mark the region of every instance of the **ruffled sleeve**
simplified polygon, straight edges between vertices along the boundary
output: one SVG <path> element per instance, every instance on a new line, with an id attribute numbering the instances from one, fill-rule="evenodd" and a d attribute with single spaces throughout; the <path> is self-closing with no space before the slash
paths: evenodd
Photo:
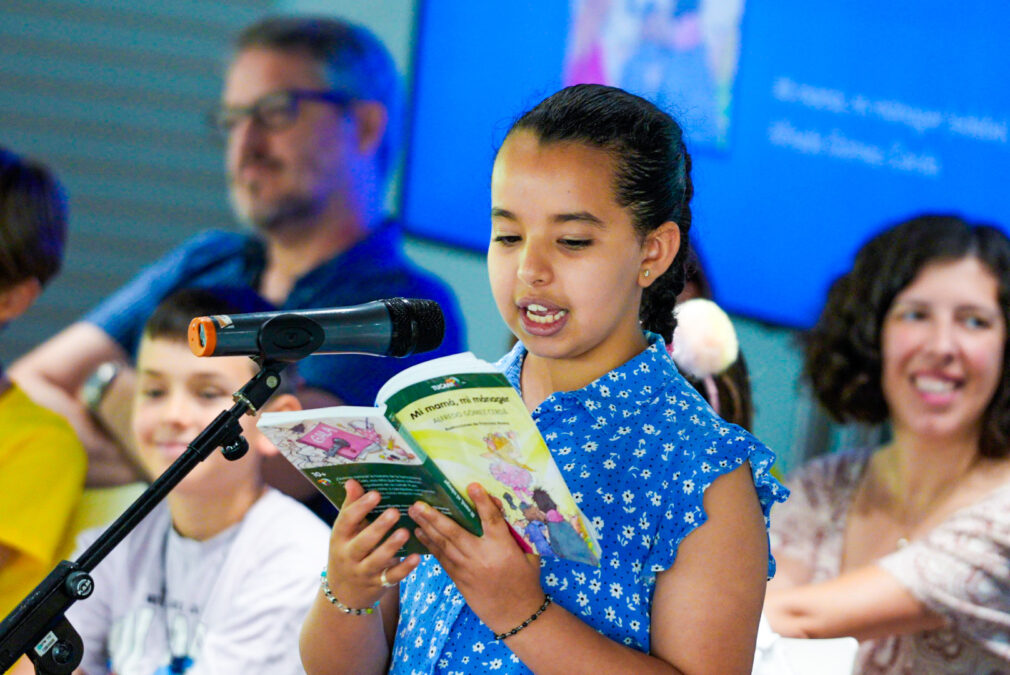
<path id="1" fill-rule="evenodd" d="M 691 442 L 685 442 L 681 451 L 682 460 L 670 484 L 669 500 L 658 535 L 660 544 L 654 547 L 647 559 L 648 571 L 654 573 L 673 567 L 678 548 L 684 538 L 707 520 L 703 505 L 704 493 L 717 478 L 748 462 L 767 527 L 773 503 L 785 501 L 788 491 L 771 475 L 770 470 L 775 458 L 772 452 L 743 429 L 727 423 L 714 416 L 702 422 L 695 416 L 695 424 L 712 423 L 715 433 L 707 436 L 707 441 L 700 450 L 691 451 Z M 769 555 L 768 576 L 774 576 L 775 566 L 773 557 Z"/>
<path id="2" fill-rule="evenodd" d="M 1010 487 L 1004 487 L 976 504 L 957 512 L 926 536 L 879 560 L 877 564 L 893 576 L 917 598 L 933 611 L 947 618 L 954 629 L 999 658 L 1010 661 L 1010 533 Z"/>

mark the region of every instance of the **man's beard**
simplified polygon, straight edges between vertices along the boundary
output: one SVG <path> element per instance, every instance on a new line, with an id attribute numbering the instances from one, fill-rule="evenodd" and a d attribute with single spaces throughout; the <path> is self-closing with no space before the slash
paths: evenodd
<path id="1" fill-rule="evenodd" d="M 233 210 L 240 221 L 246 228 L 258 233 L 265 234 L 277 233 L 297 227 L 318 215 L 321 210 L 320 205 L 308 195 L 287 195 L 270 204 L 259 203 L 256 197 L 247 195 L 247 201 L 244 205 L 240 203 L 233 188 L 231 192 L 231 199 Z"/>

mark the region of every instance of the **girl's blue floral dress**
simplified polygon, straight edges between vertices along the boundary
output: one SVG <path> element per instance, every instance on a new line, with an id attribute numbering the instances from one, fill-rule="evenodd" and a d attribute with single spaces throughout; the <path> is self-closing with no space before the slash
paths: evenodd
<path id="1" fill-rule="evenodd" d="M 722 420 L 676 370 L 660 336 L 648 333 L 649 347 L 633 359 L 577 391 L 555 393 L 544 401 L 532 414 L 573 495 L 599 535 L 602 551 L 600 568 L 555 558 L 541 558 L 542 587 L 562 606 L 611 639 L 647 653 L 650 648 L 650 612 L 656 572 L 672 567 L 680 541 L 707 519 L 701 503 L 705 490 L 716 478 L 749 461 L 766 522 L 772 503 L 785 500 L 787 491 L 768 473 L 775 456 L 746 430 Z M 423 556 L 421 565 L 401 584 L 400 613 L 390 671 L 397 674 L 468 674 L 478 672 L 527 673 L 531 672 L 476 616 L 433 556 Z M 520 343 L 496 364 L 518 390 L 525 349 Z M 774 560 L 769 557 L 769 577 L 774 573 Z"/>

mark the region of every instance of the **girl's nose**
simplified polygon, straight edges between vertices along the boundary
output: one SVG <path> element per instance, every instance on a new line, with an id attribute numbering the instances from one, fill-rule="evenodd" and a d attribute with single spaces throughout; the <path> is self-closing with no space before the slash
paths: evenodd
<path id="1" fill-rule="evenodd" d="M 546 256 L 541 253 L 535 245 L 526 245 L 520 256 L 518 271 L 518 278 L 529 286 L 541 286 L 549 282 L 551 276 L 549 263 Z"/>

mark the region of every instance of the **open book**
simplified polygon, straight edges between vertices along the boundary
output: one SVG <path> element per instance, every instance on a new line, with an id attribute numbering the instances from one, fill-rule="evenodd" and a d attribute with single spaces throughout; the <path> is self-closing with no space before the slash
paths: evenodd
<path id="1" fill-rule="evenodd" d="M 379 490 L 383 500 L 370 516 L 374 518 L 391 506 L 401 510 L 401 527 L 417 528 L 405 513 L 414 501 L 425 501 L 476 535 L 482 534 L 479 516 L 466 495 L 466 486 L 476 481 L 501 502 L 503 513 L 520 545 L 528 552 L 599 565 L 600 547 L 592 526 L 579 509 L 545 443 L 517 392 L 493 366 L 468 352 L 421 363 L 393 376 L 378 392 L 376 408 L 344 406 L 291 412 L 263 413 L 257 426 L 278 448 L 339 509 L 344 499 L 343 481 L 354 477 L 368 490 Z M 400 554 L 426 551 L 413 535 Z"/>

